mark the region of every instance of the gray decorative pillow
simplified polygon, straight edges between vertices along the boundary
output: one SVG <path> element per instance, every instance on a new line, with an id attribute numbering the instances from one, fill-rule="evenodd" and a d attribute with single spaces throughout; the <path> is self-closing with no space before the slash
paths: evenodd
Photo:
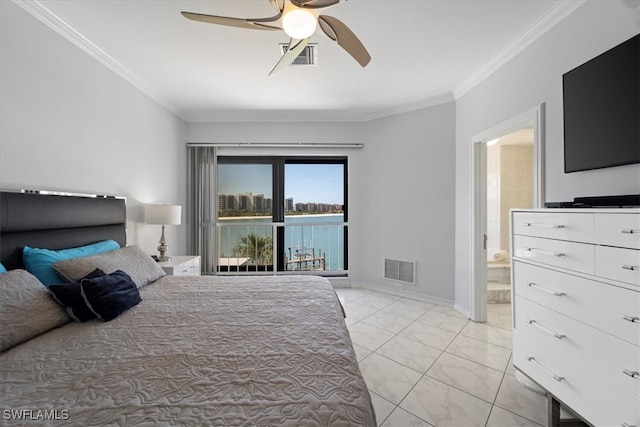
<path id="1" fill-rule="evenodd" d="M 68 282 L 76 282 L 98 268 L 107 274 L 111 274 L 117 270 L 121 270 L 125 272 L 129 275 L 139 288 L 153 282 L 166 274 L 162 269 L 149 255 L 145 253 L 137 246 L 129 246 L 95 255 L 67 260 L 57 262 L 53 264 L 53 268 Z"/>
<path id="2" fill-rule="evenodd" d="M 41 334 L 71 321 L 66 313 L 53 299 L 47 290 L 37 278 L 25 270 L 11 270 L 5 273 L 0 274 L 0 326 L 0 351 L 4 352 L 10 348 Z"/>

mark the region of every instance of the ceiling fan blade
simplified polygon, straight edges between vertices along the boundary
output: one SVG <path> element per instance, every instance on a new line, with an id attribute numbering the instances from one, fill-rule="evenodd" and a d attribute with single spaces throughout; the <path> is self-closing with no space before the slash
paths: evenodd
<path id="1" fill-rule="evenodd" d="M 284 10 L 285 0 L 269 0 L 270 3 L 280 12 L 281 12 Z"/>
<path id="2" fill-rule="evenodd" d="M 330 38 L 335 41 L 363 67 L 367 66 L 371 59 L 371 57 L 367 50 L 357 37 L 346 25 L 336 18 L 328 15 L 319 15 L 318 21 L 323 32 Z"/>
<path id="3" fill-rule="evenodd" d="M 270 18 L 262 18 L 248 19 L 228 17 L 195 13 L 187 12 L 182 11 L 181 14 L 188 19 L 196 21 L 221 25 L 252 29 L 275 30 L 281 30 L 281 28 L 274 25 L 269 25 L 269 23 L 277 21 L 281 18 L 282 12 Z"/>
<path id="4" fill-rule="evenodd" d="M 340 0 L 290 0 L 292 4 L 298 7 L 304 8 L 313 9 L 325 8 L 336 4 L 340 2 Z"/>
<path id="5" fill-rule="evenodd" d="M 275 66 L 268 75 L 270 76 L 280 71 L 287 66 L 291 64 L 296 57 L 302 52 L 309 42 L 309 38 L 308 38 L 297 41 L 295 44 L 293 39 L 290 40 L 289 47 L 288 51 L 283 55 Z"/>

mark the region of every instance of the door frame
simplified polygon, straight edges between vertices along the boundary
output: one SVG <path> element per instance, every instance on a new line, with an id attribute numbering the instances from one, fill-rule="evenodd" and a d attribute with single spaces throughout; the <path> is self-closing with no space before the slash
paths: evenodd
<path id="1" fill-rule="evenodd" d="M 486 284 L 487 266 L 487 259 L 485 241 L 487 230 L 487 176 L 486 143 L 493 139 L 498 138 L 523 128 L 533 128 L 534 139 L 533 156 L 533 182 L 534 208 L 543 207 L 545 199 L 544 164 L 544 102 L 535 107 L 471 137 L 472 151 L 471 177 L 472 181 L 472 246 L 473 250 L 471 290 L 471 320 L 478 322 L 487 322 L 487 288 Z"/>

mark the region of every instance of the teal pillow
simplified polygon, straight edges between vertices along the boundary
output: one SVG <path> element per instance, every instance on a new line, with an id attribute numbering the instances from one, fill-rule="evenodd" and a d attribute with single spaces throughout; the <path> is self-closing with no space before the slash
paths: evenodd
<path id="1" fill-rule="evenodd" d="M 3 263 L 0 263 L 0 273 L 5 273 L 7 271 L 5 267 L 1 264 Z"/>
<path id="2" fill-rule="evenodd" d="M 106 240 L 100 242 L 80 247 L 58 250 L 54 250 L 35 248 L 25 246 L 23 250 L 23 262 L 27 271 L 35 276 L 46 286 L 52 284 L 66 282 L 53 268 L 52 264 L 59 261 L 66 260 L 98 254 L 121 248 L 119 244 L 113 240 Z"/>

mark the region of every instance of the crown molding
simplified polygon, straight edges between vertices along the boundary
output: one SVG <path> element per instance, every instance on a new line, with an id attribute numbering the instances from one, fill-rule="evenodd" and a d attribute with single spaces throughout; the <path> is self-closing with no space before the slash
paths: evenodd
<path id="1" fill-rule="evenodd" d="M 582 6 L 589 0 L 565 0 L 558 3 L 548 11 L 539 19 L 524 31 L 511 43 L 490 60 L 484 64 L 473 73 L 453 90 L 453 95 L 456 100 L 465 94 L 491 75 L 508 62 Z"/>
<path id="2" fill-rule="evenodd" d="M 163 97 L 133 73 L 126 67 L 84 36 L 78 31 L 56 15 L 37 0 L 13 0 L 14 3 L 49 27 L 121 77 L 149 97 L 184 120 L 184 113 L 177 107 Z"/>
<path id="3" fill-rule="evenodd" d="M 447 92 L 442 94 L 423 99 L 413 102 L 397 105 L 390 108 L 378 110 L 361 115 L 357 121 L 368 121 L 382 118 L 413 111 L 432 107 L 456 101 L 452 92 Z"/>
<path id="4" fill-rule="evenodd" d="M 201 110 L 185 111 L 185 119 L 188 123 L 211 122 L 270 122 L 274 121 L 301 122 L 364 122 L 448 103 L 455 101 L 452 93 L 448 92 L 443 94 L 413 102 L 397 105 L 387 109 L 371 110 L 291 110 Z"/>

